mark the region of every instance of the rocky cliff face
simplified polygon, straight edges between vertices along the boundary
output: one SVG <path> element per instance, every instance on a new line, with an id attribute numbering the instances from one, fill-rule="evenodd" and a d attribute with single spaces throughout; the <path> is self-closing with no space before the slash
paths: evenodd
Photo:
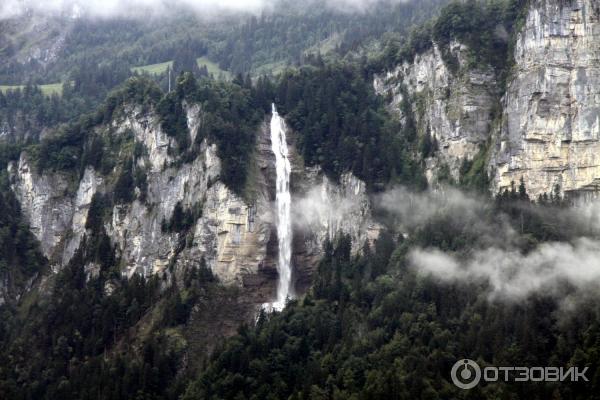
<path id="1" fill-rule="evenodd" d="M 13 183 L 12 187 L 29 221 L 30 229 L 40 242 L 43 253 L 51 260 L 55 260 L 54 267 L 68 261 L 79 244 L 91 198 L 102 181 L 92 169 L 87 169 L 84 174 L 74 195 L 69 195 L 70 188 L 73 184 L 73 178 L 66 174 L 53 174 L 41 175 L 36 173 L 34 165 L 30 162 L 27 154 L 23 152 L 18 163 L 10 163 L 8 169 Z"/>
<path id="2" fill-rule="evenodd" d="M 365 243 L 373 244 L 382 229 L 382 225 L 374 220 L 372 216 L 372 205 L 366 189 L 365 183 L 350 173 L 346 173 L 341 176 L 339 182 L 333 182 L 321 173 L 318 168 L 304 168 L 304 179 L 297 183 L 296 193 L 293 199 L 293 214 L 294 228 L 293 249 L 293 264 L 307 266 L 298 270 L 295 278 L 297 285 L 301 289 L 310 285 L 311 277 L 323 251 L 323 244 L 327 238 L 334 240 L 340 234 L 350 235 L 352 242 L 352 251 L 356 253 L 361 251 Z"/>
<path id="3" fill-rule="evenodd" d="M 515 69 L 504 100 L 504 112 L 501 130 L 496 141 L 495 154 L 491 161 L 494 191 L 509 187 L 511 182 L 524 178 L 529 192 L 534 196 L 551 191 L 557 184 L 566 195 L 579 196 L 591 196 L 598 191 L 600 182 L 600 4 L 595 0 L 538 0 L 532 2 L 527 14 L 525 25 L 518 35 L 515 52 Z"/>
<path id="4" fill-rule="evenodd" d="M 181 164 L 174 159 L 170 149 L 176 146 L 174 139 L 163 132 L 155 115 L 138 107 L 130 106 L 106 128 L 96 128 L 98 134 L 132 138 L 132 146 L 141 146 L 143 155 L 135 159 L 133 168 L 144 170 L 146 175 L 145 197 L 138 196 L 130 203 L 112 205 L 103 224 L 120 261 L 122 274 L 129 276 L 135 273 L 147 276 L 155 274 L 176 279 L 188 268 L 205 263 L 223 284 L 249 288 L 257 305 L 273 297 L 277 276 L 275 262 L 277 249 L 274 225 L 273 206 L 275 182 L 274 160 L 267 123 L 262 124 L 259 131 L 246 195 L 243 199 L 220 181 L 221 161 L 218 156 L 216 145 L 203 141 L 198 155 L 193 161 Z M 37 172 L 28 155 L 23 153 L 19 161 L 9 165 L 12 187 L 46 256 L 51 260 L 54 270 L 58 270 L 70 261 L 86 234 L 86 224 L 89 208 L 95 193 L 109 193 L 114 190 L 115 172 L 103 175 L 89 166 L 80 178 L 73 173 Z M 294 257 L 297 279 L 306 283 L 320 256 L 322 243 L 327 236 L 332 237 L 339 231 L 350 233 L 357 249 L 367 240 L 374 240 L 379 228 L 371 219 L 371 210 L 364 183 L 349 174 L 343 176 L 339 184 L 331 182 L 317 170 L 303 167 L 299 157 L 293 155 L 296 200 L 302 208 L 306 193 L 319 193 L 314 199 L 323 205 L 317 215 L 295 226 L 296 244 Z M 165 223 L 171 219 L 176 208 L 197 211 L 192 226 L 184 232 L 173 232 L 165 229 Z M 197 105 L 185 105 L 190 139 L 194 140 L 202 118 L 202 109 Z M 98 266 L 90 264 L 86 268 L 89 274 L 97 273 Z M 138 195 L 142 189 L 136 186 L 135 191 Z"/>
<path id="5" fill-rule="evenodd" d="M 514 66 L 510 72 L 505 93 L 501 93 L 491 68 L 469 66 L 466 48 L 455 41 L 449 45 L 448 53 L 458 64 L 450 67 L 441 50 L 436 46 L 415 57 L 413 63 L 406 62 L 384 75 L 377 76 L 374 83 L 375 89 L 389 100 L 390 109 L 404 119 L 402 103 L 408 95 L 421 136 L 429 129 L 441 144 L 438 154 L 426 160 L 428 180 L 435 185 L 435 175 L 445 163 L 453 176 L 457 178 L 461 160 L 473 158 L 482 144 L 491 143 L 489 170 L 492 182 L 490 189 L 493 193 L 508 188 L 523 177 L 531 197 L 554 191 L 557 185 L 566 197 L 585 199 L 597 196 L 600 186 L 600 32 L 600 4 L 594 0 L 533 0 L 527 6 L 524 25 L 517 28 L 514 50 Z M 494 109 L 501 105 L 501 115 L 494 121 Z"/>
<path id="6" fill-rule="evenodd" d="M 421 137 L 429 133 L 438 140 L 440 150 L 437 155 L 427 160 L 427 176 L 430 183 L 435 182 L 435 175 L 443 164 L 447 165 L 454 178 L 458 178 L 458 172 L 463 159 L 472 159 L 489 137 L 490 128 L 492 123 L 492 111 L 497 101 L 498 90 L 494 72 L 491 68 L 469 68 L 467 57 L 468 48 L 457 42 L 452 42 L 449 47 L 450 56 L 456 59 L 458 64 L 453 68 L 448 67 L 437 44 L 424 53 L 416 55 L 412 62 L 405 62 L 386 74 L 375 77 L 374 86 L 377 92 L 388 98 L 391 112 L 398 114 L 401 119 L 405 121 L 401 105 L 406 100 L 411 103 L 412 111 L 416 120 L 418 133 Z"/>
<path id="7" fill-rule="evenodd" d="M 131 108 L 125 111 L 125 119 L 113 121 L 114 135 L 125 135 L 127 131 L 133 132 L 135 142 L 143 145 L 146 156 L 137 160 L 136 168 L 144 168 L 147 172 L 147 193 L 144 202 L 136 199 L 131 204 L 115 204 L 105 228 L 121 260 L 123 274 L 130 276 L 134 273 L 145 275 L 164 273 L 169 264 L 176 270 L 199 264 L 202 258 L 223 283 L 241 282 L 244 274 L 256 274 L 260 265 L 268 263 L 266 246 L 270 238 L 271 226 L 269 193 L 264 186 L 258 190 L 255 202 L 249 203 L 233 193 L 219 180 L 220 166 L 216 146 L 204 142 L 198 157 L 190 163 L 179 166 L 170 166 L 174 160 L 169 154 L 169 147 L 173 146 L 173 140 L 162 131 L 155 117 L 136 108 Z M 70 189 L 74 180 L 71 175 L 56 173 L 37 174 L 24 152 L 19 162 L 9 166 L 15 192 L 31 225 L 33 232 L 40 241 L 45 255 L 52 260 L 55 270 L 67 264 L 78 247 L 84 234 L 88 210 L 94 193 L 110 190 L 110 185 L 103 185 L 104 178 L 91 168 L 86 169 L 74 193 Z M 193 229 L 186 235 L 176 232 L 164 232 L 163 223 L 171 218 L 178 202 L 183 209 L 202 208 L 201 216 L 195 221 Z M 188 114 L 190 135 L 195 135 L 201 111 L 198 107 L 189 107 Z"/>

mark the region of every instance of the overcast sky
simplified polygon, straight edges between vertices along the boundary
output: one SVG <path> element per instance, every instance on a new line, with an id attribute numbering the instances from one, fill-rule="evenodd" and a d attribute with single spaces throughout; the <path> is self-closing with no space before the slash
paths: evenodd
<path id="1" fill-rule="evenodd" d="M 17 16 L 27 10 L 33 10 L 39 13 L 60 13 L 64 12 L 73 15 L 85 10 L 86 15 L 101 17 L 124 16 L 134 16 L 144 12 L 165 13 L 176 3 L 190 7 L 200 13 L 208 13 L 212 14 L 228 11 L 258 13 L 271 8 L 280 0 L 0 0 L 0 19 Z M 375 3 L 382 1 L 393 3 L 405 2 L 409 0 L 325 0 L 329 6 L 345 11 L 364 11 Z M 310 3 L 318 0 L 300 0 Z"/>

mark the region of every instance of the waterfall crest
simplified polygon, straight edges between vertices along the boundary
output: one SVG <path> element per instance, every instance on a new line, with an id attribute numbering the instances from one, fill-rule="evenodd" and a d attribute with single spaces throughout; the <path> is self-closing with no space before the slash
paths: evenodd
<path id="1" fill-rule="evenodd" d="M 277 268 L 279 275 L 276 300 L 272 303 L 265 305 L 269 309 L 280 311 L 284 308 L 287 298 L 291 296 L 291 247 L 292 241 L 291 208 L 290 181 L 291 166 L 288 156 L 288 149 L 286 139 L 286 133 L 285 122 L 279 115 L 274 104 L 272 104 L 272 117 L 270 125 L 271 145 L 276 161 L 276 205 L 277 213 L 276 218 L 278 241 L 278 259 Z"/>

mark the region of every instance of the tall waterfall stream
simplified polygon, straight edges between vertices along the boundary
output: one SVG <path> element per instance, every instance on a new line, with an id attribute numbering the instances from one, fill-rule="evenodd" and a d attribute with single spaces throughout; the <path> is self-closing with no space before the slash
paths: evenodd
<path id="1" fill-rule="evenodd" d="M 291 295 L 291 279 L 292 275 L 291 256 L 292 237 L 291 210 L 290 179 L 291 167 L 288 155 L 288 150 L 286 138 L 286 129 L 284 120 L 279 116 L 274 103 L 272 106 L 272 117 L 270 125 L 271 145 L 276 161 L 276 218 L 278 242 L 278 259 L 277 268 L 279 275 L 276 298 L 274 302 L 265 305 L 267 309 L 281 311 L 285 306 L 286 301 Z"/>

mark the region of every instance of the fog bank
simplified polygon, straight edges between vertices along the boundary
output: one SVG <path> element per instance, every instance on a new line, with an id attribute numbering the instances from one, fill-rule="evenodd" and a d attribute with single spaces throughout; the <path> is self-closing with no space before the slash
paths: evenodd
<path id="1" fill-rule="evenodd" d="M 299 3 L 286 0 L 88 0 L 84 1 L 78 0 L 3 0 L 0 4 L 0 19 L 9 18 L 32 12 L 39 14 L 64 15 L 75 18 L 83 16 L 108 18 L 113 17 L 139 17 L 151 14 L 159 16 L 164 15 L 174 9 L 187 8 L 201 15 L 214 16 L 226 13 L 238 12 L 256 14 L 279 7 L 286 8 L 285 1 L 298 8 Z M 327 7 L 344 12 L 364 12 L 378 3 L 394 4 L 405 3 L 411 0 L 324 0 Z M 323 4 L 323 1 L 311 0 L 301 0 L 300 6 L 312 7 L 316 4 Z"/>

